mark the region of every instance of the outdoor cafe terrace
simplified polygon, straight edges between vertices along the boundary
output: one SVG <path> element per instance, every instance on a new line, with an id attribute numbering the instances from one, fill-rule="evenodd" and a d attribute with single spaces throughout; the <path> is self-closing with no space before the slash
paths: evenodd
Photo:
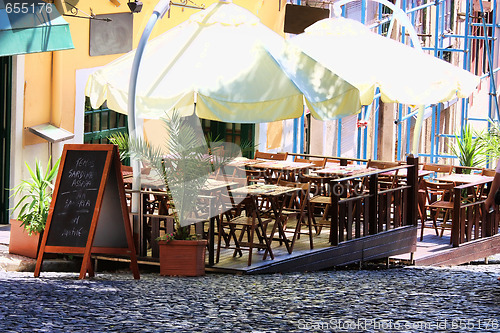
<path id="1" fill-rule="evenodd" d="M 390 162 L 282 153 L 268 153 L 256 152 L 255 159 L 237 158 L 206 183 L 199 198 L 198 221 L 190 227 L 207 240 L 206 255 L 206 271 L 213 271 L 246 274 L 318 270 L 376 260 L 390 260 L 418 265 L 454 265 L 488 257 L 500 251 L 498 214 L 484 210 L 484 202 L 495 170 L 423 163 L 410 156 L 404 161 Z M 134 232 L 139 263 L 143 264 L 158 265 L 159 249 L 156 237 L 174 231 L 173 213 L 163 185 L 143 170 L 139 212 L 134 214 Z M 132 174 L 130 169 L 124 168 L 123 173 L 130 205 Z M 95 259 L 123 260 L 100 256 Z"/>

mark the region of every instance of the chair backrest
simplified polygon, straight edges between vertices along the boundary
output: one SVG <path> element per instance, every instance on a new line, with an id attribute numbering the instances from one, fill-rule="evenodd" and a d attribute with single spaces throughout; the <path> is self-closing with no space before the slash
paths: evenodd
<path id="1" fill-rule="evenodd" d="M 399 179 L 397 174 L 399 170 L 395 170 L 394 174 L 388 175 L 379 175 L 378 180 L 379 185 L 381 189 L 396 188 L 398 185 L 398 181 Z M 384 161 L 372 160 L 367 161 L 367 168 L 386 169 L 396 167 L 401 165 L 401 162 Z M 364 182 L 364 186 L 368 186 L 367 179 L 368 181 L 368 177 L 365 177 Z"/>
<path id="2" fill-rule="evenodd" d="M 239 177 L 231 175 L 227 176 L 226 176 L 222 174 L 218 174 L 218 175 L 214 177 L 214 179 L 220 181 L 224 181 L 227 183 L 236 183 L 230 185 L 230 188 L 235 188 L 242 187 L 248 185 L 247 178 L 245 177 Z"/>
<path id="3" fill-rule="evenodd" d="M 424 187 L 426 194 L 427 199 L 429 203 L 432 203 L 433 197 L 437 197 L 438 200 L 452 202 L 453 200 L 453 196 L 455 184 L 447 182 L 437 182 L 431 181 L 424 179 L 423 181 Z"/>
<path id="4" fill-rule="evenodd" d="M 303 163 L 309 163 L 313 164 L 317 167 L 320 168 L 324 168 L 326 163 L 326 158 L 320 159 L 312 159 L 300 158 L 296 156 L 295 155 L 294 162 Z"/>
<path id="5" fill-rule="evenodd" d="M 229 191 L 221 191 L 218 196 L 220 200 L 221 210 L 222 214 L 225 214 L 226 218 L 230 219 L 240 215 L 242 211 L 246 210 L 250 207 L 249 205 L 253 199 L 246 195 L 240 194 L 235 194 L 229 190 L 232 190 L 249 185 L 247 178 L 235 177 L 230 177 L 223 180 L 237 184 L 231 184 L 228 188 Z"/>
<path id="6" fill-rule="evenodd" d="M 321 176 L 313 175 L 304 175 L 298 178 L 300 182 L 309 183 L 310 185 L 310 192 L 313 197 L 318 195 L 323 196 L 330 196 L 330 181 L 336 177 Z"/>
<path id="7" fill-rule="evenodd" d="M 369 160 L 367 164 L 367 167 L 375 168 L 380 169 L 385 169 L 400 166 L 401 164 L 401 162 L 383 161 L 373 160 Z"/>
<path id="8" fill-rule="evenodd" d="M 265 183 L 266 182 L 266 178 L 264 173 L 262 170 L 252 169 L 246 169 L 245 172 L 248 184 L 263 183 Z"/>
<path id="9" fill-rule="evenodd" d="M 122 164 L 121 166 L 122 172 L 133 172 L 133 170 L 132 166 L 127 166 Z"/>
<path id="10" fill-rule="evenodd" d="M 496 170 L 492 169 L 489 169 L 483 168 L 481 174 L 481 175 L 486 176 L 494 177 L 496 173 Z"/>
<path id="11" fill-rule="evenodd" d="M 286 160 L 288 156 L 288 152 L 280 153 L 271 153 L 261 152 L 257 150 L 256 149 L 255 156 L 254 154 L 255 159 L 275 160 Z"/>
<path id="12" fill-rule="evenodd" d="M 335 165 L 339 165 L 341 164 L 341 160 L 339 159 L 330 158 L 326 158 L 325 165 L 326 166 Z M 349 165 L 355 163 L 351 160 L 348 160 L 347 163 Z"/>
<path id="13" fill-rule="evenodd" d="M 126 172 L 128 173 L 133 172 L 133 170 L 132 166 L 127 166 L 122 164 L 121 167 L 122 172 Z M 142 167 L 141 170 L 141 174 L 145 175 L 149 175 L 151 170 L 151 167 Z"/>
<path id="14" fill-rule="evenodd" d="M 305 208 L 309 201 L 310 185 L 309 183 L 292 182 L 279 179 L 277 185 L 282 186 L 298 188 L 302 190 L 294 192 L 290 195 L 285 197 L 286 202 L 284 207 L 291 209 L 295 208 L 302 211 Z"/>
<path id="15" fill-rule="evenodd" d="M 453 165 L 444 165 L 428 163 L 424 163 L 422 170 L 433 171 L 437 173 L 447 174 L 451 174 L 453 170 Z"/>

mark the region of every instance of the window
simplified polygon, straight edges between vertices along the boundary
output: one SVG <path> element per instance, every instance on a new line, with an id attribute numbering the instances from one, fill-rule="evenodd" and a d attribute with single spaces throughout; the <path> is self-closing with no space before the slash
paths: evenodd
<path id="1" fill-rule="evenodd" d="M 108 109 L 105 102 L 99 109 L 92 109 L 88 96 L 85 105 L 84 136 L 84 143 L 110 143 L 107 139 L 111 134 L 118 133 L 128 133 L 127 120 L 127 116 Z"/>
<path id="2" fill-rule="evenodd" d="M 243 156 L 250 158 L 253 158 L 254 148 L 253 150 L 254 142 L 255 124 L 228 123 L 203 119 L 201 119 L 203 131 L 205 135 L 210 137 L 210 139 L 214 141 L 221 140 L 225 142 L 233 143 L 241 147 Z"/>

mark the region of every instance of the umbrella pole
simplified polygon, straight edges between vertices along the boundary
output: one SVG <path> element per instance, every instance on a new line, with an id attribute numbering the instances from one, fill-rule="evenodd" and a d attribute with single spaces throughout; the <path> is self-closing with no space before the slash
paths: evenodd
<path id="1" fill-rule="evenodd" d="M 136 109 L 136 90 L 138 73 L 143 52 L 152 30 L 158 19 L 163 17 L 170 7 L 170 0 L 160 0 L 154 9 L 152 14 L 143 32 L 136 51 L 130 75 L 128 99 L 128 122 L 129 136 L 132 141 L 139 137 L 142 137 L 142 126 L 139 128 L 136 127 L 137 121 L 135 109 Z M 138 213 L 140 209 L 140 194 L 139 192 L 141 187 L 140 174 L 140 161 L 133 156 L 131 156 L 131 163 L 133 170 L 132 197 L 131 206 L 131 213 Z M 134 220 L 134 230 L 139 230 L 140 217 Z"/>
<path id="2" fill-rule="evenodd" d="M 420 141 L 421 132 L 423 120 L 424 112 L 424 105 L 419 105 L 417 119 L 414 131 L 414 135 L 412 152 L 414 157 L 418 157 L 418 148 Z"/>

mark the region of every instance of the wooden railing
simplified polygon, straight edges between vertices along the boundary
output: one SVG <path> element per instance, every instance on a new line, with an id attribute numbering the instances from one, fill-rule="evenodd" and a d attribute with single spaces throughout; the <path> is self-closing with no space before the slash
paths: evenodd
<path id="1" fill-rule="evenodd" d="M 483 182 L 470 183 L 454 187 L 454 203 L 452 224 L 451 239 L 453 247 L 457 247 L 466 242 L 492 236 L 498 233 L 499 226 L 498 215 L 493 211 L 486 211 L 484 204 L 484 197 L 481 196 L 478 190 L 489 182 L 481 181 Z"/>
<path id="2" fill-rule="evenodd" d="M 331 215 L 330 243 L 335 246 L 344 241 L 375 234 L 395 228 L 411 225 L 417 226 L 417 199 L 418 183 L 417 174 L 418 159 L 410 156 L 407 160 L 407 165 L 381 170 L 374 171 L 334 180 L 330 184 L 332 190 L 331 201 Z M 386 172 L 407 169 L 406 181 L 398 182 L 395 186 L 388 188 L 380 188 L 379 175 Z"/>

